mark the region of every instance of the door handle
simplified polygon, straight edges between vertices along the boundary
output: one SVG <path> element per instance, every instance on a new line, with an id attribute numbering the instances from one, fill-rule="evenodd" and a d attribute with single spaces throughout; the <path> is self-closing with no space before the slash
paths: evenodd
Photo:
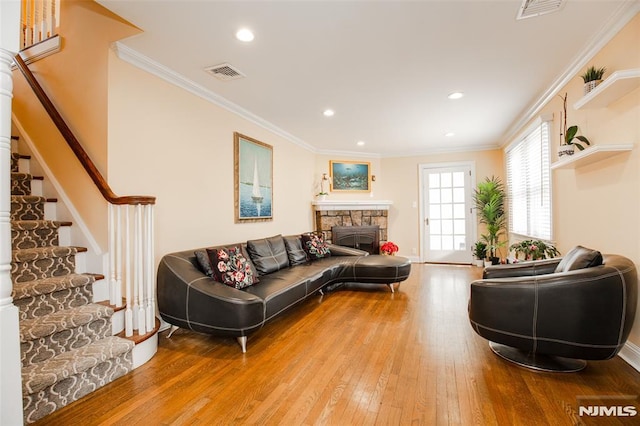
<path id="1" fill-rule="evenodd" d="M 425 218 L 425 222 L 426 226 L 429 226 L 429 218 Z"/>

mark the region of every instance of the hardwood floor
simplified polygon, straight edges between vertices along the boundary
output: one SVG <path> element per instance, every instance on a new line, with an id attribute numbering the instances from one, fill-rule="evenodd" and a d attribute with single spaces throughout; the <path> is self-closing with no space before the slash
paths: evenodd
<path id="1" fill-rule="evenodd" d="M 468 283 L 479 276 L 481 270 L 475 267 L 415 264 L 410 278 L 392 294 L 386 286 L 355 286 L 309 299 L 270 323 L 248 339 L 248 352 L 243 355 L 235 339 L 206 336 L 181 329 L 169 340 L 164 332 L 160 335 L 158 355 L 132 373 L 43 419 L 40 424 L 55 425 L 161 425 L 258 424 L 291 425 L 331 424 L 338 425 L 402 425 L 406 424 L 517 425 L 624 424 L 613 418 L 592 420 L 577 414 L 577 397 L 587 395 L 640 395 L 640 374 L 618 357 L 610 361 L 591 362 L 583 372 L 570 374 L 535 373 L 504 361 L 491 352 L 486 341 L 474 333 L 467 321 Z"/>

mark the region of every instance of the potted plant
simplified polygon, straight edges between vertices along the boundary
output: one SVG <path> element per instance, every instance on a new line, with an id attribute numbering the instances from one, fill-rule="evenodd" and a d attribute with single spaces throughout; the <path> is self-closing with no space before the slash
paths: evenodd
<path id="1" fill-rule="evenodd" d="M 317 196 L 319 201 L 324 201 L 328 195 L 328 194 L 325 189 L 325 184 L 327 183 L 329 179 L 326 173 L 323 173 L 320 183 L 320 192 L 315 195 Z"/>
<path id="2" fill-rule="evenodd" d="M 509 247 L 515 254 L 516 259 L 519 259 L 519 254 L 523 254 L 524 260 L 537 260 L 556 257 L 561 253 L 551 244 L 540 240 L 533 240 L 524 240 L 513 244 Z"/>
<path id="3" fill-rule="evenodd" d="M 478 218 L 479 223 L 485 225 L 486 233 L 481 235 L 481 240 L 486 243 L 489 256 L 492 264 L 499 264 L 499 258 L 497 255 L 497 249 L 506 243 L 500 241 L 507 224 L 505 207 L 506 193 L 503 184 L 499 178 L 492 176 L 479 183 L 474 193 L 474 203 L 477 210 Z"/>
<path id="4" fill-rule="evenodd" d="M 474 246 L 474 255 L 476 259 L 476 266 L 482 267 L 487 254 L 487 245 L 485 242 L 481 241 L 477 241 Z"/>
<path id="5" fill-rule="evenodd" d="M 590 146 L 590 141 L 585 136 L 577 135 L 578 130 L 578 126 L 574 125 L 567 128 L 567 93 L 565 93 L 564 97 L 560 96 L 563 101 L 563 132 L 561 135 L 562 142 L 559 147 L 558 154 L 559 158 L 564 155 L 573 155 L 576 147 L 581 151 L 585 149 L 581 142 Z M 576 143 L 576 140 L 581 141 Z"/>
<path id="6" fill-rule="evenodd" d="M 581 76 L 584 83 L 584 95 L 586 95 L 602 82 L 603 75 L 606 70 L 606 67 L 596 68 L 594 66 L 590 66 Z"/>

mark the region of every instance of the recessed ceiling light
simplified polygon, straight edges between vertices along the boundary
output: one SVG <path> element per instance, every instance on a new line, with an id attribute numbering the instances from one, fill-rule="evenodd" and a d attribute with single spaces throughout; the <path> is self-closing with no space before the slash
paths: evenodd
<path id="1" fill-rule="evenodd" d="M 327 117 L 331 117 L 334 116 L 335 112 L 331 109 L 326 109 L 325 111 L 324 109 L 323 115 Z"/>
<path id="2" fill-rule="evenodd" d="M 252 31 L 248 29 L 244 28 L 237 31 L 236 36 L 237 39 L 244 42 L 250 42 L 254 40 L 254 35 Z"/>
<path id="3" fill-rule="evenodd" d="M 363 141 L 358 141 L 357 144 L 359 146 L 364 146 L 365 144 L 365 142 Z"/>
<path id="4" fill-rule="evenodd" d="M 464 95 L 464 93 L 462 92 L 452 92 L 454 93 L 450 93 L 448 96 L 449 99 L 459 99 L 463 97 Z"/>
<path id="5" fill-rule="evenodd" d="M 455 135 L 456 134 L 452 132 L 449 132 L 445 133 L 445 136 L 447 137 L 451 137 Z"/>

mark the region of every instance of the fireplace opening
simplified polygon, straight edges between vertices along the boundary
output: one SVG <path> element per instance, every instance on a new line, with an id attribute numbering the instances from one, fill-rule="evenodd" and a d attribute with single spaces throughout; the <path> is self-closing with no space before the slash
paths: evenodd
<path id="1" fill-rule="evenodd" d="M 366 251 L 371 254 L 379 254 L 379 226 L 332 226 L 332 243 L 337 245 L 360 249 Z"/>

